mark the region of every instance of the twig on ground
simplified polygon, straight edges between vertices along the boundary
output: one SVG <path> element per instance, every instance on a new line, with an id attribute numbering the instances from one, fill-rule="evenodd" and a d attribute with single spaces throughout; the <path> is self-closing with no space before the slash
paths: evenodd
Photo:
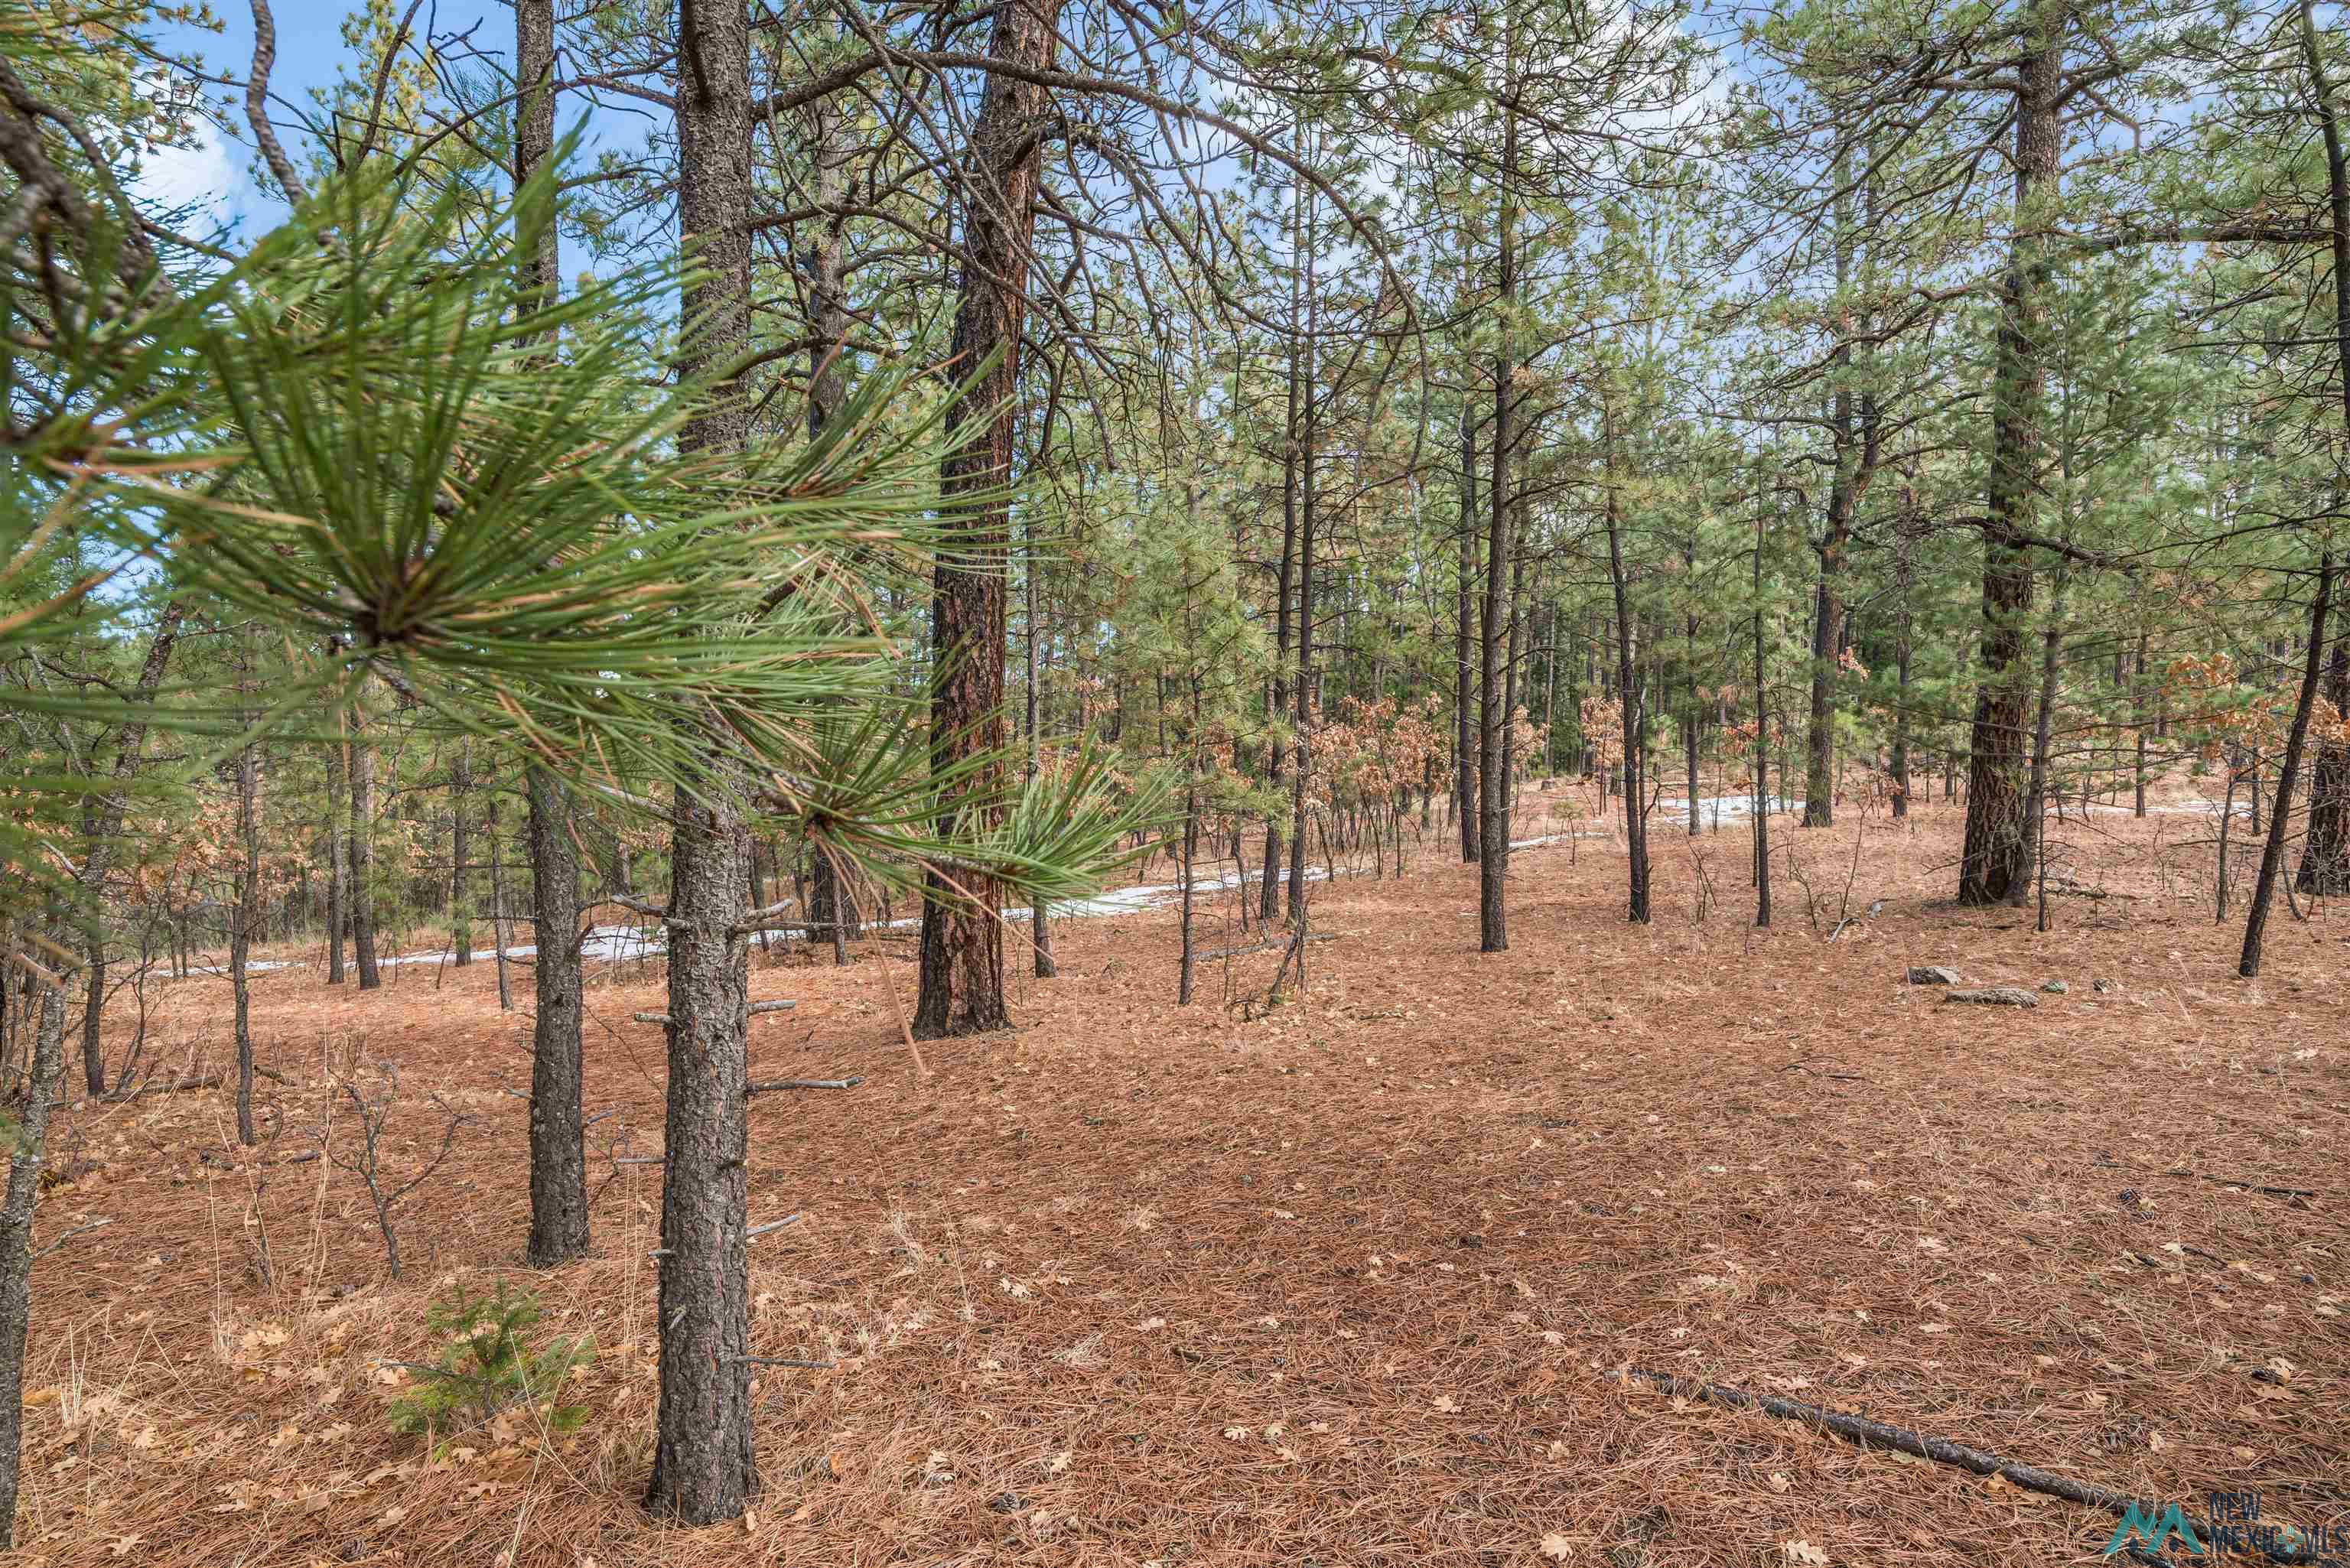
<path id="1" fill-rule="evenodd" d="M 2267 1195 L 2289 1198 L 2314 1198 L 2320 1195 L 2315 1190 L 2287 1187 L 2263 1185 L 2247 1180 L 2206 1174 L 2185 1169 L 2162 1172 L 2168 1178 L 2182 1178 L 2192 1177 L 2212 1184 L 2241 1189 Z"/>
<path id="2" fill-rule="evenodd" d="M 99 1097 L 100 1103 L 112 1104 L 120 1103 L 151 1094 L 172 1093 L 215 1087 L 223 1081 L 219 1075 L 161 1083 L 151 1083 L 134 1090 L 109 1094 Z"/>
<path id="3" fill-rule="evenodd" d="M 1195 954 L 1196 959 L 1201 961 L 1245 956 L 1289 945 L 1286 940 L 1274 940 L 1248 945 L 1212 950 Z M 1316 933 L 1306 936 L 1305 940 L 1309 942 L 1323 942 L 1337 940 L 1342 933 Z"/>
<path id="4" fill-rule="evenodd" d="M 1668 1393 L 1804 1423 L 1863 1447 L 1878 1447 L 1987 1476 L 1997 1476 L 2014 1486 L 2125 1517 L 2135 1511 L 2158 1515 L 2159 1506 L 2095 1484 L 2084 1482 L 1946 1439 L 1856 1416 L 1840 1415 L 1800 1402 L 1628 1366 L 1617 1374 L 1617 1380 L 1644 1382 Z M 2312 1562 L 2312 1554 L 2270 1544 L 2258 1547 L 2272 1561 L 2293 1563 Z"/>
<path id="5" fill-rule="evenodd" d="M 845 1090 L 858 1086 L 864 1081 L 861 1075 L 852 1075 L 845 1078 L 831 1080 L 787 1079 L 754 1083 L 746 1085 L 745 1096 L 755 1096 L 763 1093 L 788 1090 Z"/>

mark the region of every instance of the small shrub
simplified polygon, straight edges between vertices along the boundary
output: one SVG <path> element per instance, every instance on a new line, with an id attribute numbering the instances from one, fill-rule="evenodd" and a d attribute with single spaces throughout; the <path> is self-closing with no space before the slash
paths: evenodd
<path id="1" fill-rule="evenodd" d="M 437 1299 L 427 1311 L 427 1325 L 451 1339 L 437 1366 L 415 1367 L 425 1379 L 391 1408 L 392 1425 L 402 1432 L 451 1431 L 484 1424 L 515 1407 L 545 1407 L 548 1428 L 560 1435 L 575 1430 L 588 1416 L 587 1408 L 556 1402 L 569 1372 L 593 1359 L 592 1338 L 556 1339 L 534 1351 L 526 1334 L 542 1316 L 535 1293 L 501 1282 L 490 1295 L 471 1294 L 462 1284 Z"/>

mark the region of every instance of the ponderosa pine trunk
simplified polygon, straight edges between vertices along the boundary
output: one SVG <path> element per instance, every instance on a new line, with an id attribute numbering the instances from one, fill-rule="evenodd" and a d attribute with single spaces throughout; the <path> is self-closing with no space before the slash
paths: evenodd
<path id="1" fill-rule="evenodd" d="M 1636 639 L 1621 546 L 1612 410 L 1603 403 L 1603 445 L 1606 490 L 1604 514 L 1617 631 L 1617 688 L 1623 719 L 1624 805 L 1628 857 L 1627 919 L 1645 925 L 1651 920 L 1650 869 L 1646 832 L 1647 796 L 1644 775 L 1645 715 L 1642 710 L 1636 663 Z"/>
<path id="2" fill-rule="evenodd" d="M 1318 466 L 1318 400 L 1316 397 L 1319 306 L 1315 277 L 1318 243 L 1318 209 L 1313 193 L 1305 195 L 1304 288 L 1307 327 L 1295 381 L 1300 400 L 1299 482 L 1299 571 L 1296 587 L 1296 656 L 1293 716 L 1295 741 L 1291 782 L 1291 811 L 1286 912 L 1293 926 L 1303 926 L 1306 914 L 1305 867 L 1307 810 L 1312 756 L 1311 734 L 1315 695 L 1313 646 Z"/>
<path id="3" fill-rule="evenodd" d="M 468 814 L 473 787 L 469 737 L 461 737 L 452 767 L 451 798 L 451 948 L 452 966 L 463 968 L 473 962 L 473 940 L 470 901 Z"/>
<path id="4" fill-rule="evenodd" d="M 828 213 L 805 258 L 809 333 L 806 426 L 811 441 L 820 437 L 846 403 L 847 387 L 844 358 L 851 324 L 843 270 L 843 215 L 829 212 L 846 199 L 853 130 L 846 105 L 829 97 L 811 105 L 816 205 Z M 836 968 L 848 965 L 848 942 L 861 932 L 835 861 L 819 846 L 810 857 L 807 916 L 831 947 Z"/>
<path id="5" fill-rule="evenodd" d="M 1473 660 L 1475 587 L 1479 566 L 1477 486 L 1477 448 L 1471 397 L 1464 390 L 1460 421 L 1460 460 L 1461 463 L 1459 556 L 1455 599 L 1455 801 L 1462 861 L 1474 864 L 1481 854 L 1474 739 L 1482 730 L 1474 721 L 1477 685 Z"/>
<path id="6" fill-rule="evenodd" d="M 249 1147 L 256 1141 L 253 1103 L 255 1049 L 251 1029 L 249 962 L 255 929 L 259 919 L 260 846 L 257 816 L 258 761 L 255 746 L 249 742 L 239 752 L 236 771 L 237 814 L 241 853 L 229 964 L 233 989 L 233 1035 L 237 1074 L 235 1106 L 239 1142 Z"/>
<path id="7" fill-rule="evenodd" d="M 962 173 L 962 285 L 951 347 L 952 361 L 970 380 L 949 415 L 954 443 L 941 468 L 946 496 L 993 490 L 999 493 L 966 520 L 963 549 L 933 569 L 932 635 L 941 670 L 933 692 L 931 731 L 934 764 L 942 770 L 975 754 L 1000 755 L 1003 746 L 1010 516 L 1002 491 L 1012 480 L 1021 341 L 1044 135 L 1052 109 L 1049 90 L 1005 72 L 990 72 Z M 1009 1027 L 997 882 L 981 875 L 962 878 L 960 898 L 932 871 L 923 902 L 914 1034 L 924 1039 L 987 1032 Z M 1048 68 L 1056 54 L 1059 0 L 1004 0 L 994 13 L 989 58 L 1025 71 Z M 998 763 L 969 776 L 941 802 L 945 830 L 988 826 L 1003 783 Z"/>
<path id="8" fill-rule="evenodd" d="M 1818 566 L 1811 648 L 1810 695 L 1806 743 L 1806 794 L 1803 820 L 1806 827 L 1832 826 L 1838 774 L 1835 734 L 1835 701 L 1845 631 L 1844 578 L 1856 514 L 1875 459 L 1874 442 L 1856 428 L 1854 394 L 1847 379 L 1853 357 L 1851 334 L 1841 330 L 1829 361 L 1834 383 L 1830 396 L 1829 426 L 1834 462 L 1825 529 L 1816 549 Z M 1847 140 L 1840 143 L 1836 163 L 1837 193 L 1833 203 L 1835 279 L 1840 296 L 1851 282 L 1854 244 L 1851 205 L 1853 146 Z M 1873 420 L 1863 421 L 1873 437 Z"/>
<path id="9" fill-rule="evenodd" d="M 2059 192 L 2064 14 L 2061 0 L 2043 0 L 2020 65 L 2015 99 L 2014 230 L 1999 305 L 1981 590 L 1982 621 L 1958 899 L 1964 905 L 1997 905 L 2012 899 L 2030 875 L 2027 814 L 2033 684 L 2024 645 L 2034 591 L 2030 524 L 2039 488 L 2052 268 L 2045 218 Z"/>
<path id="10" fill-rule="evenodd" d="M 348 748 L 339 737 L 345 720 L 339 712 L 337 716 L 338 738 L 328 750 L 326 842 L 328 859 L 328 880 L 326 909 L 328 951 L 328 983 L 340 986 L 346 980 L 345 940 L 348 920 L 347 763 Z"/>
<path id="11" fill-rule="evenodd" d="M 529 1116 L 531 1217 L 525 1257 L 533 1267 L 552 1268 L 585 1255 L 590 1245 L 584 1148 L 580 878 L 571 794 L 560 777 L 535 763 L 525 767 L 525 831 L 532 887 L 531 924 L 535 947 L 532 1085 Z M 530 88 L 522 103 L 515 140 L 516 184 L 521 187 L 554 155 L 556 114 L 553 0 L 517 0 L 515 8 L 517 78 Z M 536 296 L 551 306 L 560 286 L 556 232 L 550 223 L 540 238 L 531 263 Z M 494 805 L 492 816 L 494 901 L 503 916 L 504 897 L 497 886 Z M 504 996 L 503 935 L 499 933 L 501 988 Z"/>
<path id="12" fill-rule="evenodd" d="M 532 1085 L 529 1119 L 531 1217 L 525 1258 L 534 1267 L 554 1267 L 586 1254 L 590 1244 L 584 1152 L 582 1021 L 583 980 L 578 926 L 580 909 L 578 865 L 568 790 L 552 771 L 534 764 L 525 771 L 532 891 L 531 923 L 536 952 L 532 969 L 534 999 Z"/>
<path id="13" fill-rule="evenodd" d="M 1911 784 L 1910 737 L 1914 603 L 1918 539 L 1914 484 L 1906 476 L 1900 493 L 1895 540 L 1897 695 L 1890 765 L 1893 787 L 1891 815 L 1897 819 L 1908 816 Z"/>
<path id="14" fill-rule="evenodd" d="M 1036 779 L 1041 769 L 1042 662 L 1040 659 L 1041 622 L 1038 585 L 1041 563 L 1035 546 L 1034 517 L 1026 523 L 1028 550 L 1024 573 L 1026 673 L 1025 694 L 1026 772 L 1031 783 Z M 1032 971 L 1035 978 L 1048 979 L 1056 975 L 1047 901 L 1040 898 L 1031 905 Z"/>
<path id="15" fill-rule="evenodd" d="M 761 1490 L 752 1438 L 747 1224 L 748 1074 L 747 1053 L 750 841 L 743 772 L 712 736 L 707 764 L 672 797 L 671 887 L 664 923 L 668 949 L 667 1085 L 658 1317 L 660 1351 L 656 1441 L 646 1503 L 652 1512 L 691 1526 L 739 1517 Z M 750 28 L 741 5 L 698 0 L 681 8 L 675 84 L 681 244 L 699 272 L 681 300 L 681 317 L 693 327 L 680 348 L 681 371 L 691 379 L 709 379 L 743 358 L 752 339 Z M 679 434 L 683 451 L 738 454 L 748 445 L 752 410 L 741 382 L 722 381 Z"/>
<path id="16" fill-rule="evenodd" d="M 1281 556 L 1276 566 L 1276 644 L 1271 680 L 1269 719 L 1277 725 L 1285 723 L 1289 711 L 1289 669 L 1295 624 L 1293 612 L 1298 522 L 1299 382 L 1296 326 L 1300 318 L 1302 285 L 1294 268 L 1291 287 L 1283 441 L 1283 534 Z M 1259 909 L 1260 920 L 1268 927 L 1278 915 L 1284 854 L 1279 805 L 1266 814 Z M 1277 729 L 1269 754 L 1269 793 L 1277 803 L 1287 795 L 1288 751 L 1281 732 Z M 1293 214 L 1293 243 L 1298 229 Z"/>
<path id="17" fill-rule="evenodd" d="M 359 989 L 378 989 L 382 983 L 377 958 L 373 902 L 373 860 L 372 827 L 375 812 L 375 754 L 366 734 L 364 696 L 351 709 L 348 755 L 350 787 L 348 905 Z"/>
<path id="18" fill-rule="evenodd" d="M 1497 263 L 1498 346 L 1493 357 L 1494 419 L 1480 657 L 1479 831 L 1481 951 L 1507 951 L 1506 885 L 1510 856 L 1505 739 L 1511 716 L 1505 686 L 1514 510 L 1510 464 L 1515 454 L 1515 415 L 1519 401 L 1511 320 L 1517 296 L 1516 199 L 1511 182 L 1518 151 L 1518 116 L 1505 109 L 1498 191 Z M 1505 24 L 1505 57 L 1514 57 L 1514 22 Z"/>
<path id="19" fill-rule="evenodd" d="M 60 1101 L 65 1073 L 66 976 L 36 974 L 18 967 L 42 991 L 27 1067 L 26 1096 L 18 1116 L 4 1199 L 0 1199 L 0 1551 L 12 1546 L 18 1493 L 24 1409 L 24 1370 L 31 1312 L 29 1280 L 34 1260 L 34 1226 L 52 1110 Z M 47 924 L 50 954 L 63 950 L 69 928 L 62 909 L 52 904 Z"/>
<path id="20" fill-rule="evenodd" d="M 2328 740 L 2319 745 L 2313 764 L 2310 815 L 2295 883 L 2298 892 L 2334 897 L 2350 895 L 2350 741 Z M 2331 658 L 2326 696 L 2337 720 L 2350 721 L 2350 634 L 2337 633 Z"/>
<path id="21" fill-rule="evenodd" d="M 2310 630 L 2303 673 L 2277 778 L 2263 854 L 2247 921 L 2239 970 L 2241 978 L 2257 978 L 2261 971 L 2265 922 L 2283 860 L 2292 812 L 2292 798 L 2322 677 L 2322 663 L 2334 577 L 2334 559 L 2329 552 L 2322 557 L 2310 618 Z"/>
<path id="22" fill-rule="evenodd" d="M 2327 166 L 2338 387 L 2345 437 L 2350 435 L 2350 152 L 2345 147 L 2333 86 L 2327 77 L 2311 0 L 2301 0 L 2299 10 L 2304 57 L 2320 120 Z M 2320 744 L 2313 770 L 2310 821 L 2295 885 L 2303 892 L 2336 896 L 2350 894 L 2350 740 L 2329 739 Z M 2350 636 L 2340 637 L 2332 655 L 2327 693 L 2336 722 L 2350 722 Z"/>
<path id="23" fill-rule="evenodd" d="M 2039 899 L 2038 930 L 2047 930 L 2045 900 L 2046 869 L 2044 837 L 2050 784 L 2053 718 L 2059 683 L 2067 575 L 2061 562 L 2055 576 L 2048 622 L 2043 633 L 2043 650 L 2036 701 L 2026 824 L 2027 863 L 2033 874 L 2021 881 L 2009 900 L 2019 908 L 2028 902 L 2037 888 Z"/>
<path id="24" fill-rule="evenodd" d="M 1769 849 L 1769 712 L 1766 678 L 1765 620 L 1762 595 L 1763 501 L 1758 486 L 1756 526 L 1752 580 L 1752 637 L 1755 734 L 1754 738 L 1752 822 L 1752 878 L 1756 895 L 1754 925 L 1766 929 L 1772 922 L 1772 896 Z"/>

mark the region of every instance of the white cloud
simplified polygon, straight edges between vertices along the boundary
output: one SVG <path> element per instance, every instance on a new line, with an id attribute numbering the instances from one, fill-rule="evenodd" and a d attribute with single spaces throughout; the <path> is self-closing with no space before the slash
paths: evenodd
<path id="1" fill-rule="evenodd" d="M 189 209 L 214 223 L 226 224 L 240 213 L 251 191 L 239 157 L 210 121 L 197 120 L 190 146 L 158 148 L 143 155 L 132 182 L 135 195 L 167 212 Z"/>

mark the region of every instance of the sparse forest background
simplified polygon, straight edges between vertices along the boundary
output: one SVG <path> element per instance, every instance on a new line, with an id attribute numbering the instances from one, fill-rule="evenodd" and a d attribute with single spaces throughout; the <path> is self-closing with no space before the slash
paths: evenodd
<path id="1" fill-rule="evenodd" d="M 2282 921 L 2317 931 L 2350 895 L 2350 185 L 2343 13 L 2314 0 L 1401 5 L 1008 0 L 983 5 L 518 0 L 463 16 L 371 0 L 341 21 L 333 81 L 273 81 L 281 35 L 327 25 L 239 0 L 234 58 L 203 5 L 30 0 L 0 17 L 0 1063 L 16 1147 L 0 1226 L 0 1541 L 15 1517 L 38 1259 L 76 1242 L 36 1212 L 59 1182 L 53 1124 L 211 1096 L 237 1170 L 293 1158 L 344 1172 L 398 1278 L 401 1204 L 425 1206 L 473 1123 L 454 1101 L 401 1090 L 397 1061 L 298 1062 L 254 1021 L 273 986 L 366 992 L 494 976 L 495 1011 L 514 1015 L 531 1270 L 596 1255 L 595 1207 L 638 1164 L 658 1178 L 657 1407 L 640 1487 L 656 1517 L 697 1526 L 754 1516 L 754 1383 L 827 1360 L 757 1353 L 750 1243 L 786 1227 L 745 1186 L 757 1096 L 854 1104 L 861 1075 L 757 1065 L 764 969 L 907 965 L 887 1021 L 908 1056 L 1017 1028 L 1013 976 L 1052 979 L 1083 920 L 1162 911 L 1174 936 L 1149 986 L 1253 1026 L 1313 995 L 1342 881 L 1473 867 L 1476 941 L 1447 922 L 1424 941 L 1505 955 L 1551 849 L 1603 832 L 1613 909 L 1638 929 L 1679 913 L 1835 945 L 1884 909 L 1860 878 L 1869 834 L 1932 813 L 1927 915 L 2176 902 L 2227 934 L 2209 977 L 2260 978 Z M 562 1410 L 585 1351 L 535 1345 L 536 1298 L 498 1287 L 432 1307 L 452 1345 L 401 1430 Z M 587 985 L 639 984 L 664 1059 L 660 1153 L 596 1147 Z M 265 202 L 241 215 L 157 196 L 152 164 L 227 137 Z M 172 998 L 212 986 L 217 1051 L 192 1072 Z M 2120 876 L 2096 826 L 2166 815 Z"/>

